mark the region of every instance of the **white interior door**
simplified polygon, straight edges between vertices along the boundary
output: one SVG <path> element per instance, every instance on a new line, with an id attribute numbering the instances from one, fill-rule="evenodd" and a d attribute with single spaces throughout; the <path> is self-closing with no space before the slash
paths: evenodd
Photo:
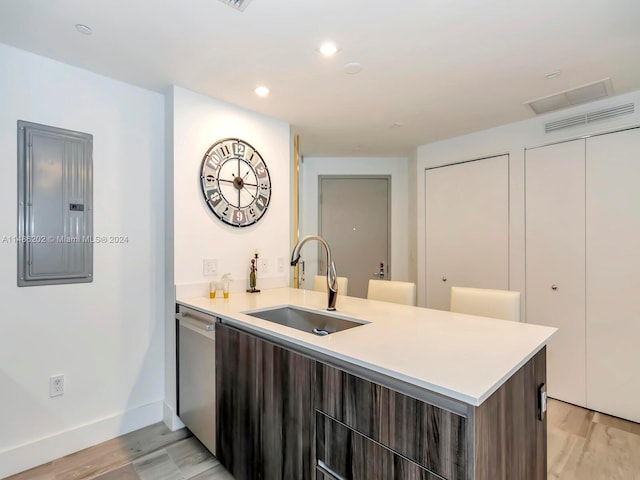
<path id="1" fill-rule="evenodd" d="M 525 159 L 526 217 L 526 322 L 560 328 L 549 344 L 547 351 L 547 379 L 549 396 L 581 406 L 585 405 L 585 204 L 585 178 L 584 155 L 585 143 L 583 139 L 527 150 Z"/>
<path id="2" fill-rule="evenodd" d="M 495 157 L 430 169 L 425 172 L 426 274 L 425 299 L 427 307 L 449 311 L 450 286 L 459 286 L 504 289 L 508 289 L 509 221 L 509 155 Z"/>
<path id="3" fill-rule="evenodd" d="M 587 309 L 587 407 L 640 423 L 640 280 L 640 128 L 587 139 L 586 172 L 586 189 Z"/>
<path id="4" fill-rule="evenodd" d="M 384 263 L 387 277 L 390 271 L 389 258 L 390 192 L 389 188 L 390 177 L 362 177 L 352 176 L 338 177 L 320 177 L 319 194 L 319 233 L 330 245 L 339 276 L 348 277 L 348 295 L 366 298 L 369 278 L 378 278 L 380 263 Z M 326 263 L 322 252 L 320 258 L 321 267 L 319 271 L 326 273 Z"/>

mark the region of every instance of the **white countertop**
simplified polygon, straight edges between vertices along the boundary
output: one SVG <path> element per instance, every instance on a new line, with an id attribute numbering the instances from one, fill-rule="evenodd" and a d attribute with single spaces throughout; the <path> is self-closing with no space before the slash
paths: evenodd
<path id="1" fill-rule="evenodd" d="M 263 332 L 309 350 L 320 352 L 369 370 L 391 376 L 409 384 L 476 406 L 486 399 L 544 346 L 557 329 L 549 327 L 520 323 L 343 296 L 338 296 L 336 315 L 371 322 L 365 325 L 324 336 L 318 336 L 247 315 L 242 312 L 277 306 L 294 305 L 326 312 L 327 294 L 299 289 L 282 288 L 263 291 L 257 294 L 231 293 L 230 298 L 177 298 L 178 303 L 220 317 L 257 333 Z"/>

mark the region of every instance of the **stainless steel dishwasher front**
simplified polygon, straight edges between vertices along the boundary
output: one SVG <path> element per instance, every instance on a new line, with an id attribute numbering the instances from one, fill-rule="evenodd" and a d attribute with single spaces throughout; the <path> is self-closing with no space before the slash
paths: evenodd
<path id="1" fill-rule="evenodd" d="M 178 414 L 180 418 L 190 431 L 201 441 L 203 445 L 215 455 L 216 451 L 216 403 L 215 380 L 215 317 L 188 308 L 180 305 L 176 314 L 177 326 Z"/>

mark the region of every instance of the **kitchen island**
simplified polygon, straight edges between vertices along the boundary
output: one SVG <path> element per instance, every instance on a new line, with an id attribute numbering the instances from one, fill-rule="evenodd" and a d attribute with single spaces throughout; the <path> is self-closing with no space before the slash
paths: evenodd
<path id="1" fill-rule="evenodd" d="M 359 478 L 546 479 L 546 425 L 540 391 L 546 382 L 545 345 L 556 330 L 552 328 L 341 296 L 335 314 L 364 324 L 322 337 L 247 315 L 253 311 L 289 305 L 322 312 L 326 307 L 326 294 L 288 288 L 263 291 L 259 294 L 232 294 L 230 299 L 178 298 L 179 304 L 220 319 L 216 331 L 216 357 L 218 414 L 218 456 L 237 479 L 257 477 L 255 469 L 261 469 L 262 478 Z M 265 451 L 270 445 L 288 452 L 276 461 L 268 460 Z"/>

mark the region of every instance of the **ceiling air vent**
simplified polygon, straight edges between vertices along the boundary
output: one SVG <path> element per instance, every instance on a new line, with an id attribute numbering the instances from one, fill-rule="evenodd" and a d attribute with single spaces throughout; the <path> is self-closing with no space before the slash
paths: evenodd
<path id="1" fill-rule="evenodd" d="M 235 9 L 243 12 L 252 0 L 218 0 L 225 4 L 230 6 Z"/>
<path id="2" fill-rule="evenodd" d="M 611 84 L 611 80 L 608 78 L 596 82 L 565 91 L 552 95 L 525 102 L 526 105 L 530 107 L 535 114 L 542 114 L 600 99 L 611 95 L 613 90 Z"/>
<path id="3" fill-rule="evenodd" d="M 622 105 L 603 109 L 569 117 L 551 122 L 545 124 L 545 134 L 554 131 L 579 125 L 584 125 L 595 122 L 609 119 L 624 115 L 635 113 L 635 103 L 629 103 Z"/>

